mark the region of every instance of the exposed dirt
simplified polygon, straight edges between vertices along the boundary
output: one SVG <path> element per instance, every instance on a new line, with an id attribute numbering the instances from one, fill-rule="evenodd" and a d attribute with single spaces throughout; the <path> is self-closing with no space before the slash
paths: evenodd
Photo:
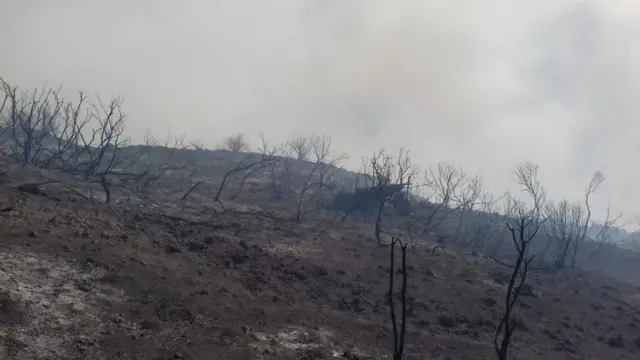
<path id="1" fill-rule="evenodd" d="M 111 206 L 87 203 L 54 182 L 34 189 L 18 189 L 16 185 L 57 175 L 19 168 L 5 160 L 0 161 L 0 359 L 376 359 L 389 358 L 392 337 L 386 301 L 388 248 L 371 240 L 371 229 L 365 225 L 318 219 L 301 224 L 262 213 L 247 205 L 226 204 L 233 211 L 221 212 L 194 199 L 184 205 L 174 200 L 180 194 L 162 194 L 143 203 L 123 199 Z M 513 349 L 518 359 L 634 359 L 640 355 L 640 288 L 595 275 L 566 270 L 562 275 L 533 271 L 518 307 L 519 324 Z M 508 270 L 487 259 L 448 249 L 432 256 L 427 246 L 409 252 L 409 319 L 407 339 L 407 359 L 494 359 L 492 339 L 500 314 Z M 73 184 L 77 190 L 85 185 Z"/>

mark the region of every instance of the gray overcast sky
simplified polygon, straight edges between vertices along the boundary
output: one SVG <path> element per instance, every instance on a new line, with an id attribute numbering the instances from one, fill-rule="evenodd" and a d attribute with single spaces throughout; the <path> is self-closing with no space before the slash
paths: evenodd
<path id="1" fill-rule="evenodd" d="M 139 140 L 147 127 L 161 134 L 168 126 L 212 147 L 231 132 L 247 132 L 255 141 L 260 130 L 275 142 L 315 131 L 331 134 L 337 149 L 352 155 L 351 165 L 357 166 L 362 156 L 381 146 L 394 150 L 404 145 L 412 151 L 414 161 L 425 166 L 441 160 L 456 163 L 470 172 L 483 175 L 487 184 L 497 193 L 513 187 L 510 169 L 521 160 L 532 160 L 541 166 L 541 177 L 553 197 L 578 198 L 594 170 L 602 170 L 607 179 L 596 200 L 600 215 L 609 198 L 614 208 L 632 217 L 640 213 L 639 159 L 640 105 L 640 4 L 635 0 L 582 1 L 498 0 L 253 0 L 109 0 L 0 0 L 0 76 L 21 87 L 40 86 L 46 79 L 52 85 L 64 84 L 66 91 L 98 91 L 103 97 L 121 93 L 130 119 L 128 130 L 134 140 Z"/>

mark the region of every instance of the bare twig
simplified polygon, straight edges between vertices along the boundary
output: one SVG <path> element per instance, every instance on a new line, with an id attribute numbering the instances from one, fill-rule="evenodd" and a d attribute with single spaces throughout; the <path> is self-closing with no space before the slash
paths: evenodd
<path id="1" fill-rule="evenodd" d="M 189 195 L 198 187 L 203 183 L 205 182 L 205 179 L 201 179 L 203 180 L 198 181 L 191 186 L 183 195 L 180 200 L 182 201 L 186 200 Z"/>
<path id="2" fill-rule="evenodd" d="M 499 360 L 507 360 L 513 333 L 516 327 L 516 323 L 513 316 L 516 303 L 527 277 L 531 262 L 535 259 L 535 255 L 528 255 L 529 247 L 536 236 L 543 222 L 540 218 L 541 210 L 546 193 L 537 178 L 537 166 L 531 163 L 524 163 L 515 170 L 519 183 L 523 186 L 523 190 L 531 196 L 533 205 L 528 208 L 524 203 L 513 200 L 517 205 L 517 216 L 507 221 L 506 226 L 511 236 L 517 255 L 505 296 L 504 311 L 499 325 L 494 336 L 494 347 Z"/>
<path id="3" fill-rule="evenodd" d="M 402 360 L 404 351 L 405 343 L 406 324 L 407 312 L 407 265 L 406 256 L 407 244 L 405 244 L 398 238 L 393 238 L 391 243 L 390 250 L 389 281 L 388 299 L 390 308 L 390 314 L 392 322 L 394 339 L 393 360 Z M 394 280 L 396 271 L 395 264 L 395 251 L 396 245 L 400 246 L 402 263 L 401 264 L 402 283 L 400 292 L 401 310 L 401 319 L 398 327 L 395 305 L 395 291 Z"/>
<path id="4" fill-rule="evenodd" d="M 311 200 L 308 194 L 320 189 L 332 187 L 329 182 L 331 178 L 330 173 L 342 160 L 346 159 L 346 155 L 334 155 L 331 143 L 331 139 L 327 136 L 316 136 L 311 139 L 311 153 L 313 161 L 312 167 L 304 178 L 300 192 L 297 201 L 295 218 L 296 222 L 301 222 L 306 215 L 311 211 L 308 207 Z"/>
<path id="5" fill-rule="evenodd" d="M 224 141 L 224 145 L 227 150 L 234 152 L 245 152 L 249 150 L 249 145 L 245 138 L 243 133 L 238 133 L 227 137 Z"/>

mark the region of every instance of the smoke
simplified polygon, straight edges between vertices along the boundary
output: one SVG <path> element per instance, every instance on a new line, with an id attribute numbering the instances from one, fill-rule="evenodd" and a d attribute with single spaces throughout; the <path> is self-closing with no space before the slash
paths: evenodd
<path id="1" fill-rule="evenodd" d="M 475 0 L 448 1 L 442 0 L 289 0 L 267 1 L 232 0 L 145 1 L 71 1 L 11 2 L 0 15 L 0 74 L 13 83 L 28 87 L 41 85 L 46 79 L 52 84 L 63 84 L 69 93 L 80 89 L 99 92 L 103 96 L 122 94 L 130 116 L 129 131 L 134 140 L 140 140 L 146 127 L 162 133 L 168 127 L 213 146 L 229 133 L 242 132 L 252 135 L 262 132 L 275 142 L 311 132 L 331 134 L 338 149 L 352 155 L 350 166 L 358 166 L 361 157 L 380 147 L 410 149 L 415 162 L 426 165 L 442 160 L 453 162 L 485 177 L 487 184 L 496 192 L 512 188 L 511 168 L 523 159 L 540 163 L 542 179 L 553 197 L 567 197 L 578 200 L 593 171 L 602 170 L 608 179 L 596 200 L 600 215 L 609 197 L 614 208 L 635 216 L 640 197 L 636 163 L 639 105 L 634 97 L 640 89 L 640 8 L 630 0 L 595 1 Z"/>

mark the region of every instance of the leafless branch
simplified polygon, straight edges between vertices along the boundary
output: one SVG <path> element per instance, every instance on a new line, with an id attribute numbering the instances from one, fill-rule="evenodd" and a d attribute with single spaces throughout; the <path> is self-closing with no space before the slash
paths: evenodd
<path id="1" fill-rule="evenodd" d="M 393 360 L 402 360 L 405 346 L 406 321 L 407 317 L 407 265 L 406 256 L 407 244 L 405 244 L 398 238 L 393 238 L 391 243 L 390 250 L 389 279 L 388 299 L 393 330 L 394 339 Z M 400 291 L 401 313 L 400 324 L 398 324 L 395 305 L 395 291 L 394 280 L 396 275 L 395 258 L 395 252 L 396 246 L 399 246 L 401 251 L 401 266 L 400 271 L 402 275 L 402 283 Z"/>
<path id="2" fill-rule="evenodd" d="M 251 173 L 266 168 L 271 162 L 275 161 L 273 156 L 268 156 L 263 155 L 256 158 L 256 156 L 251 154 L 246 156 L 233 168 L 225 173 L 214 197 L 214 199 L 216 202 L 221 204 L 221 196 L 225 187 L 232 176 L 238 173 L 247 172 Z M 242 185 L 246 180 L 246 176 L 242 179 Z"/>
<path id="3" fill-rule="evenodd" d="M 288 145 L 296 159 L 299 160 L 308 160 L 309 156 L 313 149 L 311 148 L 313 147 L 312 143 L 308 137 L 303 137 L 301 136 L 289 142 Z"/>
<path id="4" fill-rule="evenodd" d="M 346 159 L 346 155 L 334 155 L 330 137 L 323 135 L 312 137 L 310 141 L 311 145 L 311 157 L 312 165 L 306 176 L 304 177 L 297 201 L 295 218 L 296 222 L 301 222 L 306 215 L 310 212 L 309 206 L 311 198 L 309 194 L 328 187 L 331 187 L 328 181 L 332 178 L 330 172 L 337 168 L 337 166 L 342 160 Z"/>
<path id="5" fill-rule="evenodd" d="M 610 247 L 614 243 L 611 238 L 612 232 L 615 228 L 618 221 L 623 215 L 623 213 L 620 213 L 616 216 L 612 218 L 610 204 L 607 208 L 607 212 L 605 220 L 602 224 L 599 225 L 599 229 L 595 235 L 596 247 L 589 255 L 589 260 L 593 259 L 604 251 L 608 247 Z M 596 225 L 592 223 L 591 227 L 595 227 Z"/>
<path id="6" fill-rule="evenodd" d="M 604 179 L 600 172 L 596 172 L 585 190 L 584 207 L 578 203 L 571 203 L 565 199 L 559 202 L 549 201 L 544 207 L 547 223 L 544 229 L 549 238 L 548 243 L 543 253 L 547 250 L 551 243 L 555 242 L 555 248 L 553 264 L 556 269 L 561 269 L 565 267 L 569 259 L 574 267 L 580 244 L 584 242 L 591 220 L 591 210 L 589 200 L 592 193 L 596 191 Z"/>
<path id="7" fill-rule="evenodd" d="M 436 167 L 431 167 L 425 171 L 423 184 L 415 187 L 417 193 L 422 196 L 426 200 L 416 205 L 405 226 L 410 240 L 413 247 L 417 246 L 418 242 L 417 237 L 424 237 L 430 234 L 445 222 L 449 217 L 452 211 L 453 200 L 457 190 L 464 182 L 467 177 L 463 170 L 451 164 L 443 163 L 438 163 Z"/>
<path id="8" fill-rule="evenodd" d="M 227 150 L 234 152 L 245 152 L 249 150 L 249 145 L 245 138 L 244 133 L 238 133 L 227 137 L 224 141 L 224 145 Z"/>
<path id="9" fill-rule="evenodd" d="M 524 202 L 514 200 L 517 215 L 509 220 L 506 225 L 517 253 L 516 259 L 505 296 L 503 315 L 494 336 L 494 347 L 499 360 L 508 360 L 508 353 L 516 323 L 513 317 L 516 303 L 527 277 L 531 262 L 535 259 L 535 255 L 528 255 L 529 248 L 544 221 L 540 219 L 545 191 L 537 178 L 537 166 L 530 163 L 523 163 L 515 171 L 519 183 L 532 199 L 532 206 L 527 206 Z"/>

